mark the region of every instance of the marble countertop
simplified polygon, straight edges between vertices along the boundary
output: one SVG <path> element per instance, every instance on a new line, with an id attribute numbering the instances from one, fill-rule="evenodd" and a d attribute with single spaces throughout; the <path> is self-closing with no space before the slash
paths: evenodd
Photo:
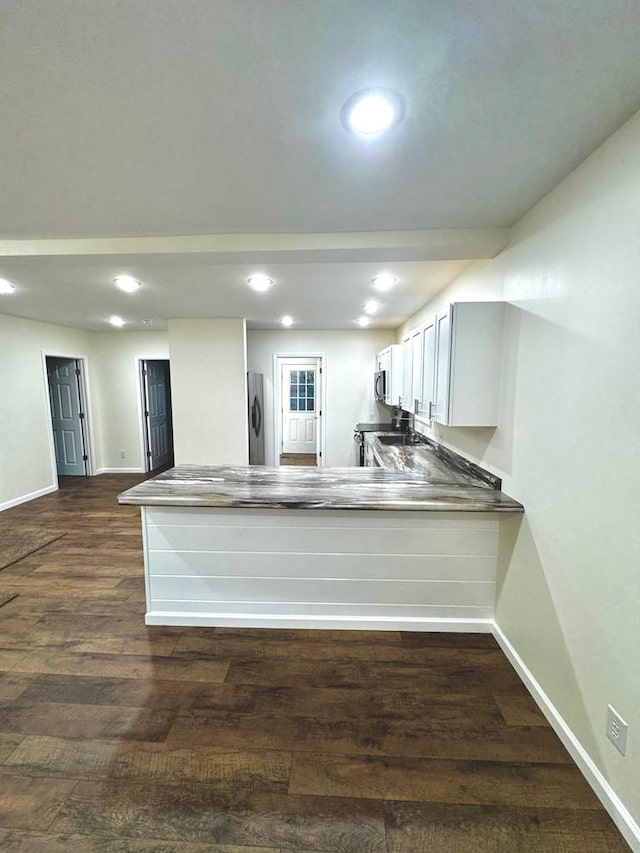
<path id="1" fill-rule="evenodd" d="M 383 443 L 384 438 L 388 436 L 394 441 L 402 441 L 404 435 L 397 433 L 380 431 L 365 435 L 365 443 L 372 451 L 381 467 L 420 474 L 423 479 L 432 484 L 468 486 L 475 486 L 482 488 L 501 489 L 501 479 L 495 475 L 459 455 L 424 437 L 416 443 L 407 439 L 407 444 L 396 444 L 388 445 Z"/>
<path id="2" fill-rule="evenodd" d="M 337 468 L 179 465 L 118 495 L 118 503 L 155 506 L 252 507 L 280 509 L 339 509 L 370 510 L 500 512 L 523 513 L 523 506 L 497 489 L 481 485 L 427 481 L 423 473 L 385 468 Z"/>

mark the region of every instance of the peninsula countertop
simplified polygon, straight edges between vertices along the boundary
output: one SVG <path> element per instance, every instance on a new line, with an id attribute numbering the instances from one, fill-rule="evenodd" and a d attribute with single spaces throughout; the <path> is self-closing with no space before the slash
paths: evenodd
<path id="1" fill-rule="evenodd" d="M 458 482 L 428 482 L 423 474 L 382 468 L 334 468 L 243 466 L 207 466 L 186 464 L 174 467 L 130 489 L 118 496 L 119 503 L 147 506 L 171 506 L 233 508 L 426 511 L 502 512 L 519 513 L 524 511 L 522 504 L 500 491 L 483 485 L 463 485 Z"/>

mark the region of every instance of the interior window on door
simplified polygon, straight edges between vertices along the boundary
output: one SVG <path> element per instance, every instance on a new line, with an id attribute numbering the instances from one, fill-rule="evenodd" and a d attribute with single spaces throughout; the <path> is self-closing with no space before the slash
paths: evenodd
<path id="1" fill-rule="evenodd" d="M 302 371 L 292 370 L 290 376 L 290 387 L 289 391 L 290 403 L 290 411 L 295 412 L 302 412 L 306 411 L 311 412 L 315 411 L 315 376 L 314 371 Z"/>

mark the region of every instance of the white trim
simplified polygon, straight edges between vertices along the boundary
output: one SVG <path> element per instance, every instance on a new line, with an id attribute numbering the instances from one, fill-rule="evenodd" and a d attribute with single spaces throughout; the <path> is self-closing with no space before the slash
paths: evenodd
<path id="1" fill-rule="evenodd" d="M 149 612 L 151 608 L 150 581 L 150 576 L 148 554 L 148 542 L 147 507 L 143 505 L 140 507 L 141 515 L 142 534 L 143 546 L 143 561 L 145 581 L 145 600 L 146 612 Z"/>
<path id="2" fill-rule="evenodd" d="M 38 490 L 7 501 L 0 505 L 0 512 L 21 504 L 54 492 L 58 490 L 57 479 L 56 484 L 50 485 Z"/>
<path id="3" fill-rule="evenodd" d="M 144 414 L 143 401 L 143 391 L 142 372 L 146 358 L 137 355 L 135 358 L 136 371 L 136 389 L 138 416 L 139 450 L 139 462 L 145 472 L 148 471 L 146 453 L 147 449 L 146 426 L 146 419 Z"/>
<path id="4" fill-rule="evenodd" d="M 323 414 L 318 417 L 319 445 L 320 459 L 317 458 L 318 465 L 323 468 L 326 464 L 326 404 L 327 358 L 326 353 L 314 352 L 275 352 L 272 354 L 273 372 L 274 406 L 273 410 L 274 460 L 274 465 L 279 465 L 280 455 L 280 449 L 282 445 L 282 395 L 280 369 L 281 361 L 287 359 L 297 360 L 314 359 L 319 362 L 318 366 L 321 372 L 319 411 Z"/>
<path id="5" fill-rule="evenodd" d="M 106 467 L 97 469 L 95 473 L 97 475 L 108 473 L 135 474 L 133 473 L 147 473 L 143 468 L 139 467 L 134 467 L 112 468 Z"/>
<path id="6" fill-rule="evenodd" d="M 451 619 L 431 617 L 420 618 L 378 617 L 300 615 L 284 616 L 280 614 L 241 614 L 217 613 L 197 614 L 174 611 L 154 611 L 146 613 L 145 624 L 152 625 L 234 627 L 252 627 L 361 630 L 414 631 L 423 632 L 492 633 L 494 622 L 490 619 Z"/>
<path id="7" fill-rule="evenodd" d="M 509 640 L 496 622 L 493 622 L 493 635 L 508 659 L 569 753 L 583 775 L 627 842 L 635 853 L 640 853 L 640 828 L 559 712 Z"/>
<path id="8" fill-rule="evenodd" d="M 95 458 L 93 448 L 92 412 L 88 373 L 88 362 L 86 357 L 80 357 L 76 359 L 79 361 L 80 379 L 80 396 L 84 411 L 85 416 L 84 421 L 84 438 L 86 443 L 85 448 L 87 457 L 86 468 L 86 476 L 93 476 L 96 468 Z"/>
<path id="9" fill-rule="evenodd" d="M 59 485 L 53 432 L 53 427 L 50 400 L 50 392 L 48 374 L 46 360 L 48 354 L 42 349 L 41 356 L 43 375 L 46 413 L 45 416 L 47 427 L 51 473 L 54 489 L 58 489 Z"/>

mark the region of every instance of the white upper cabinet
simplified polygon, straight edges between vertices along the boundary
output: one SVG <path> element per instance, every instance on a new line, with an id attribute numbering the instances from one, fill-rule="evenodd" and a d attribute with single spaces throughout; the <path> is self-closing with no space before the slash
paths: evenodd
<path id="1" fill-rule="evenodd" d="M 376 370 L 384 370 L 386 374 L 385 398 L 384 402 L 388 405 L 397 405 L 403 393 L 403 346 L 398 344 L 389 346 L 376 355 Z"/>
<path id="2" fill-rule="evenodd" d="M 427 410 L 433 421 L 447 426 L 497 426 L 498 420 L 504 302 L 466 302 L 453 304 L 436 316 L 433 332 L 428 325 L 424 330 L 430 343 L 422 345 L 428 349 L 433 346 L 433 338 L 435 334 L 435 361 L 433 395 Z M 428 359 L 424 358 L 423 393 L 430 387 Z"/>
<path id="3" fill-rule="evenodd" d="M 390 370 L 391 366 L 391 347 L 387 347 L 387 348 L 378 353 L 376 357 L 376 371 L 385 371 L 387 374 Z"/>
<path id="4" fill-rule="evenodd" d="M 422 366 L 423 358 L 422 329 L 420 328 L 409 333 L 403 342 L 403 377 L 402 408 L 412 413 L 419 414 L 422 408 Z"/>
<path id="5" fill-rule="evenodd" d="M 436 315 L 436 351 L 435 382 L 433 402 L 431 413 L 432 419 L 441 424 L 449 424 L 449 383 L 451 372 L 450 356 L 451 352 L 450 346 L 451 342 L 450 328 L 451 308 Z"/>
<path id="6" fill-rule="evenodd" d="M 410 410 L 419 415 L 422 408 L 422 382 L 423 360 L 423 352 L 422 329 L 415 330 L 411 336 L 412 352 L 412 384 L 411 395 L 412 407 Z"/>
<path id="7" fill-rule="evenodd" d="M 377 356 L 377 369 L 386 371 L 387 379 L 385 403 L 397 406 L 400 400 L 403 409 L 425 420 L 449 426 L 497 426 L 498 420 L 504 308 L 503 302 L 461 302 L 451 304 L 444 310 L 430 318 L 419 328 L 408 333 L 401 344 L 389 346 Z"/>
<path id="8" fill-rule="evenodd" d="M 412 345 L 411 338 L 408 337 L 403 340 L 402 349 L 402 370 L 403 380 L 402 384 L 401 405 L 404 410 L 413 412 L 412 396 Z"/>
<path id="9" fill-rule="evenodd" d="M 422 360 L 421 391 L 420 396 L 421 404 L 417 414 L 431 420 L 435 394 L 436 352 L 436 318 L 432 317 L 421 330 L 422 344 Z"/>

